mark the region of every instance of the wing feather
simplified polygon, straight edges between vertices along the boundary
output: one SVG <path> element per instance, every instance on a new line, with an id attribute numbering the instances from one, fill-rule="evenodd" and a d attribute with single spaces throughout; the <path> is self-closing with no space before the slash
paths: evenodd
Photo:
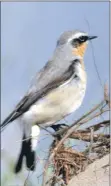
<path id="1" fill-rule="evenodd" d="M 51 77 L 50 76 L 50 81 L 47 81 L 43 87 L 43 83 L 44 77 L 46 81 L 47 79 L 46 73 L 49 73 L 51 69 L 50 66 L 51 65 L 46 66 L 44 70 L 43 69 L 40 75 L 39 73 L 38 80 L 39 78 L 38 84 L 42 86 L 40 90 L 40 88 L 36 89 L 38 88 L 33 89 L 35 88 L 32 86 L 31 91 L 28 92 L 19 103 L 15 108 L 13 112 L 7 117 L 1 125 L 2 128 L 8 124 L 16 119 L 28 110 L 32 104 L 33 105 L 36 102 L 41 98 L 45 96 L 47 93 L 63 84 L 64 83 L 71 78 L 75 71 L 75 64 L 77 64 L 73 61 L 70 66 L 69 66 L 67 70 L 65 69 L 66 70 L 62 73 L 57 73 L 57 69 L 56 71 L 56 75 L 54 78 L 53 73 Z M 34 85 L 35 87 L 35 84 Z"/>

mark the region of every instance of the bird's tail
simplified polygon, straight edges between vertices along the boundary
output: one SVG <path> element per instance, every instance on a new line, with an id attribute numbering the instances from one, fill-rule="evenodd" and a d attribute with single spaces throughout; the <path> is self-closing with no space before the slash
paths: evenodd
<path id="1" fill-rule="evenodd" d="M 24 133 L 23 137 L 21 150 L 17 163 L 15 167 L 15 171 L 13 172 L 17 173 L 21 171 L 23 162 L 23 158 L 26 157 L 26 164 L 27 168 L 33 171 L 35 168 L 35 151 L 32 151 L 31 146 L 31 139 L 26 140 L 25 134 Z"/>
<path id="2" fill-rule="evenodd" d="M 36 166 L 36 150 L 38 139 L 40 132 L 40 130 L 38 126 L 33 126 L 32 129 L 31 137 L 30 139 L 26 139 L 25 133 L 23 136 L 22 143 L 21 152 L 20 152 L 18 160 L 16 164 L 14 172 L 17 173 L 21 171 L 23 162 L 23 159 L 25 156 L 26 160 L 26 165 L 29 170 L 34 171 Z"/>

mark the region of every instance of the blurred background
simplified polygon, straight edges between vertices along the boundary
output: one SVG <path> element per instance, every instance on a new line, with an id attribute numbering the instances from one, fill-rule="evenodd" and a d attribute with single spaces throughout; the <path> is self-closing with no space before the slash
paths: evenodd
<path id="1" fill-rule="evenodd" d="M 97 103 L 103 98 L 103 88 L 101 85 L 95 69 L 94 59 L 103 85 L 107 82 L 109 84 L 109 2 L 22 2 L 2 2 L 1 5 L 1 120 L 4 120 L 6 116 L 10 113 L 19 100 L 23 97 L 29 86 L 30 82 L 37 71 L 41 69 L 50 57 L 51 57 L 56 45 L 56 41 L 63 32 L 69 30 L 78 29 L 87 32 L 91 35 L 97 35 L 99 38 L 93 41 L 93 47 L 94 57 L 93 54 L 90 42 L 84 59 L 88 78 L 87 89 L 83 104 L 78 111 L 77 111 L 69 117 L 65 119 L 65 122 L 70 125 L 74 121 Z M 1 180 L 2 186 L 17 185 L 22 186 L 28 174 L 24 165 L 22 172 L 16 176 L 13 172 L 14 165 L 18 157 L 21 145 L 21 135 L 20 124 L 16 122 L 12 122 L 2 133 L 1 157 L 2 173 Z M 52 140 L 51 136 L 47 137 L 44 141 L 45 133 L 46 132 L 42 131 L 39 144 L 37 148 L 37 153 L 38 157 L 36 171 L 30 174 L 28 181 L 29 185 L 41 185 L 42 177 L 41 175 L 43 170 L 44 160 L 42 160 L 46 155 L 50 144 Z M 83 148 L 84 145 L 79 148 Z M 39 160 L 40 156 L 41 160 Z"/>

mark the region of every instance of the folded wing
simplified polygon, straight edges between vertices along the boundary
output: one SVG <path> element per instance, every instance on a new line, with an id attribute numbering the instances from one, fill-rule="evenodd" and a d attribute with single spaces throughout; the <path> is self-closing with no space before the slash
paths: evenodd
<path id="1" fill-rule="evenodd" d="M 35 79 L 36 79 L 36 83 L 34 83 L 32 84 L 30 89 L 28 92 L 18 104 L 15 108 L 13 112 L 5 119 L 1 125 L 2 129 L 3 128 L 9 123 L 15 120 L 16 119 L 28 110 L 32 104 L 33 105 L 36 102 L 41 98 L 45 96 L 47 93 L 65 83 L 73 76 L 75 71 L 75 67 L 77 60 L 75 61 L 76 60 L 72 61 L 68 67 L 63 69 L 58 68 L 58 69 L 53 66 L 51 68 L 51 62 L 49 61 L 45 67 L 40 71 L 38 75 Z M 38 86 L 36 85 L 38 82 Z"/>

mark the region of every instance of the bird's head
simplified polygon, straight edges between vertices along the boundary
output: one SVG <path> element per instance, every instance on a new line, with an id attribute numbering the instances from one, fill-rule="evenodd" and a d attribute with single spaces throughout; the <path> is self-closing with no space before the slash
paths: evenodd
<path id="1" fill-rule="evenodd" d="M 89 41 L 93 39 L 97 38 L 97 36 L 90 36 L 86 33 L 81 31 L 76 30 L 74 31 L 68 31 L 63 33 L 60 37 L 57 43 L 57 46 L 67 46 L 67 48 L 69 48 L 71 52 L 74 56 L 78 56 L 82 58 L 83 58 L 88 42 Z"/>

